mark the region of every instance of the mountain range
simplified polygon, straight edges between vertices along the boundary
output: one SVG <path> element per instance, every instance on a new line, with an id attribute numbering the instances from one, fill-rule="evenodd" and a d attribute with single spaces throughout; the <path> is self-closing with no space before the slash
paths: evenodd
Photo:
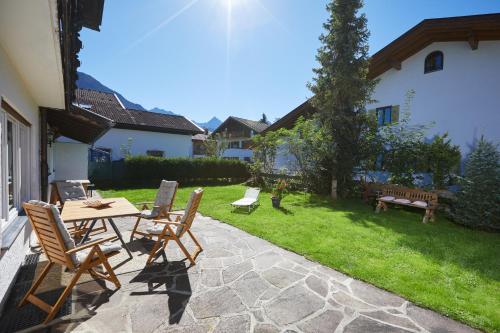
<path id="1" fill-rule="evenodd" d="M 202 128 L 207 129 L 211 132 L 213 132 L 222 122 L 221 120 L 216 117 L 212 117 L 209 121 L 203 123 L 199 122 L 196 122 L 196 124 Z"/>
<path id="2" fill-rule="evenodd" d="M 117 95 L 123 104 L 126 108 L 131 109 L 161 113 L 166 114 L 175 115 L 175 113 L 171 111 L 166 110 L 156 107 L 152 109 L 148 110 L 141 105 L 137 103 L 132 102 L 127 99 L 120 93 L 106 86 L 96 79 L 90 75 L 82 72 L 78 72 L 78 78 L 76 83 L 78 88 L 95 90 L 108 93 L 113 93 Z"/>
<path id="3" fill-rule="evenodd" d="M 131 109 L 146 111 L 171 115 L 175 115 L 175 113 L 171 111 L 156 107 L 149 110 L 145 108 L 141 105 L 133 102 L 124 97 L 122 94 L 106 86 L 96 79 L 90 75 L 82 72 L 78 72 L 78 78 L 76 83 L 78 88 L 95 90 L 103 92 L 116 94 L 126 108 Z M 223 122 L 216 117 L 212 117 L 209 121 L 205 122 L 194 122 L 199 126 L 212 132 Z"/>

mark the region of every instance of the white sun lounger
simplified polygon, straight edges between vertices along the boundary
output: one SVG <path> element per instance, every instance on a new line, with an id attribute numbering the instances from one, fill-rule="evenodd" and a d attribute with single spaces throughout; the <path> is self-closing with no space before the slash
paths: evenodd
<path id="1" fill-rule="evenodd" d="M 247 208 L 249 213 L 254 207 L 259 205 L 259 198 L 260 189 L 258 188 L 248 188 L 245 192 L 244 196 L 243 198 L 236 201 L 231 204 L 235 209 L 238 208 Z"/>

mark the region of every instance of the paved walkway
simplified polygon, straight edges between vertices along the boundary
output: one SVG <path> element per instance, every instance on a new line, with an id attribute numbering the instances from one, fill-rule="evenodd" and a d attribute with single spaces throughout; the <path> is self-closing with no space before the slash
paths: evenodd
<path id="1" fill-rule="evenodd" d="M 197 216 L 192 230 L 199 238 L 205 250 L 199 257 L 196 266 L 188 267 L 174 244 L 169 245 L 166 255 L 170 263 L 166 264 L 159 257 L 156 265 L 145 269 L 146 251 L 152 245 L 146 240 L 136 240 L 129 243 L 135 259 L 122 263 L 126 258 L 125 252 L 111 259 L 122 285 L 120 290 L 107 289 L 100 283 L 90 280 L 79 285 L 74 294 L 73 314 L 53 327 L 51 331 L 98 332 L 250 332 L 258 333 L 289 332 L 472 332 L 469 327 L 414 305 L 400 297 L 354 279 L 271 244 L 238 229 L 207 217 Z M 130 230 L 134 220 L 125 218 L 117 221 L 121 230 Z M 128 238 L 130 231 L 123 233 Z"/>

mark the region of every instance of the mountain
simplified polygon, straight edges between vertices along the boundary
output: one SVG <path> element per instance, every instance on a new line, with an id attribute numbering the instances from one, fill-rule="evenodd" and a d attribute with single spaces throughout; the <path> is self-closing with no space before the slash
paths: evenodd
<path id="1" fill-rule="evenodd" d="M 170 115 L 175 115 L 175 113 L 171 111 L 162 109 L 157 107 L 154 108 L 149 110 L 151 112 L 160 113 Z"/>
<path id="2" fill-rule="evenodd" d="M 172 115 L 175 115 L 175 113 L 171 111 L 166 110 L 156 107 L 150 110 L 145 109 L 142 105 L 132 102 L 127 99 L 122 95 L 118 92 L 106 86 L 90 75 L 82 72 L 78 72 L 78 79 L 76 83 L 78 88 L 95 90 L 104 92 L 108 93 L 112 93 L 116 94 L 126 108 L 131 109 L 160 113 Z"/>
<path id="3" fill-rule="evenodd" d="M 212 132 L 223 122 L 216 117 L 212 117 L 209 121 L 203 123 L 199 122 L 196 122 L 197 125 L 203 128 L 205 128 Z"/>
<path id="4" fill-rule="evenodd" d="M 131 102 L 118 92 L 115 91 L 104 85 L 92 76 L 82 72 L 78 72 L 78 79 L 76 83 L 78 88 L 95 90 L 104 92 L 109 93 L 115 93 L 119 98 L 126 108 L 135 109 L 139 110 L 148 111 L 139 104 Z"/>

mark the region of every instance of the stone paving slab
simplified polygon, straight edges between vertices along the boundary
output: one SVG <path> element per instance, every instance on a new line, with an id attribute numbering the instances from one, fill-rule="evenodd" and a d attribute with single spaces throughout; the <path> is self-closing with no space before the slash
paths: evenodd
<path id="1" fill-rule="evenodd" d="M 197 265 L 190 267 L 175 244 L 168 244 L 165 257 L 159 257 L 153 266 L 144 268 L 151 242 L 142 238 L 129 243 L 134 259 L 128 261 L 125 251 L 110 260 L 123 287 L 115 291 L 113 285 L 99 281 L 89 281 L 79 284 L 73 294 L 74 313 L 68 317 L 59 318 L 51 328 L 51 332 L 233 332 L 271 333 L 278 332 L 318 332 L 474 332 L 472 328 L 417 306 L 398 296 L 306 259 L 233 227 L 210 218 L 198 215 L 192 229 L 204 248 L 197 260 Z M 135 219 L 123 218 L 115 221 L 128 240 Z M 193 249 L 193 243 L 187 242 L 188 249 Z"/>

